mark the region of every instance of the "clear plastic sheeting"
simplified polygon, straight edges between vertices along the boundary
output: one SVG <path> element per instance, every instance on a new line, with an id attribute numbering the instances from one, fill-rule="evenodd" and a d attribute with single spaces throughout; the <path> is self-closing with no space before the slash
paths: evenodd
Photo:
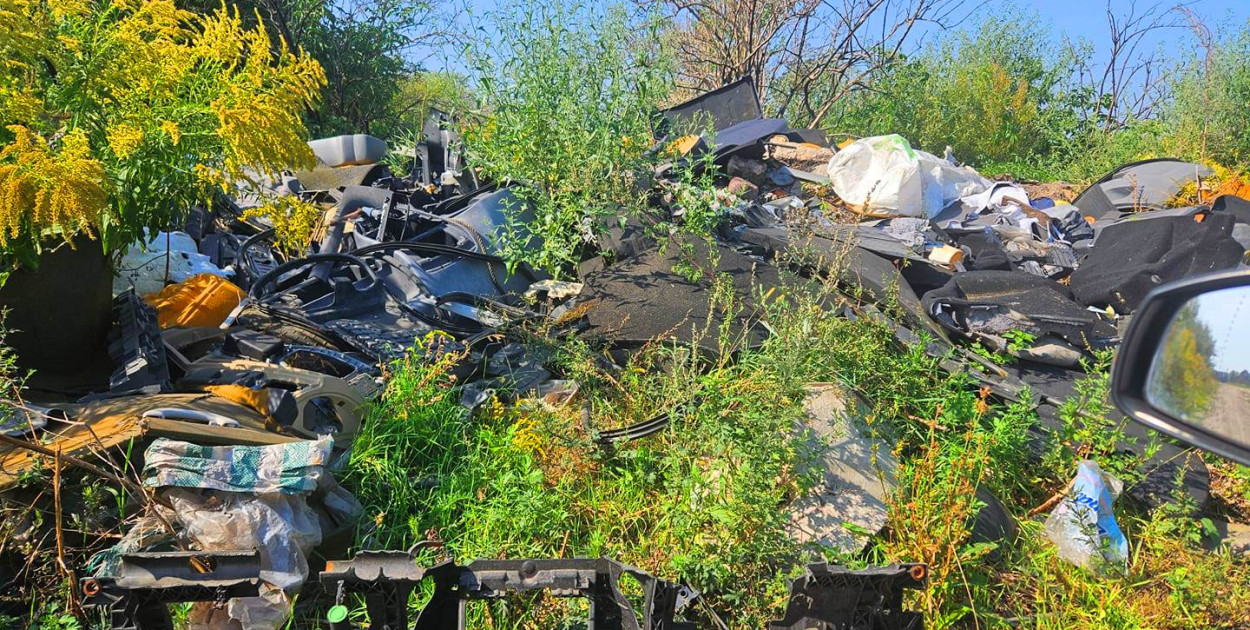
<path id="1" fill-rule="evenodd" d="M 178 537 L 186 548 L 207 551 L 257 550 L 260 560 L 260 596 L 231 599 L 223 609 L 210 602 L 195 603 L 189 615 L 190 630 L 277 630 L 287 623 L 294 597 L 309 575 L 307 556 L 323 539 L 323 524 L 345 522 L 360 511 L 360 504 L 325 471 L 332 445 L 330 437 L 318 440 L 256 447 L 240 446 L 211 447 L 164 439 L 156 440 L 145 455 L 145 483 L 159 487 L 172 509 L 161 508 L 164 518 L 178 530 Z M 312 497 L 322 512 L 309 505 Z"/>
<path id="2" fill-rule="evenodd" d="M 274 493 L 251 494 L 204 491 L 177 488 L 167 491 L 165 496 L 173 506 L 174 517 L 183 534 L 196 548 L 206 551 L 222 551 L 255 548 L 260 556 L 262 582 L 259 597 L 231 599 L 223 611 L 209 602 L 195 603 L 189 616 L 191 630 L 213 630 L 236 627 L 246 630 L 275 630 L 282 627 L 290 613 L 292 599 L 308 576 L 307 553 L 322 541 L 322 533 L 318 518 L 303 496 Z"/>

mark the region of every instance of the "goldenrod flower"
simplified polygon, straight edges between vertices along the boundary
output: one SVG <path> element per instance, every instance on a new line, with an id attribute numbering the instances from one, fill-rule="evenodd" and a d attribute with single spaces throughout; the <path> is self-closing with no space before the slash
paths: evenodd
<path id="1" fill-rule="evenodd" d="M 76 17 L 84 14 L 90 9 L 87 0 L 46 0 L 49 10 L 54 18 L 61 20 L 72 17 Z"/>
<path id="2" fill-rule="evenodd" d="M 67 241 L 78 232 L 95 234 L 107 209 L 107 178 L 102 164 L 91 157 L 91 151 L 86 135 L 80 130 L 70 131 L 61 138 L 59 152 L 54 152 L 42 137 L 21 126 L 9 126 L 15 137 L 14 141 L 0 150 L 0 247 L 27 231 L 37 236 L 54 231 Z"/>
<path id="3" fill-rule="evenodd" d="M 170 121 L 162 121 L 159 128 L 168 135 L 174 145 L 178 145 L 181 138 L 181 132 L 177 123 Z"/>
<path id="4" fill-rule="evenodd" d="M 107 138 L 110 148 L 117 157 L 124 160 L 130 157 L 138 147 L 142 144 L 144 136 L 142 130 L 130 124 L 123 123 L 111 127 L 107 133 Z"/>
<path id="5" fill-rule="evenodd" d="M 315 230 L 325 215 L 325 211 L 320 206 L 289 196 L 276 198 L 271 204 L 249 209 L 244 212 L 244 218 L 266 217 L 275 228 L 275 240 L 278 245 L 293 255 L 300 256 L 305 254 Z"/>

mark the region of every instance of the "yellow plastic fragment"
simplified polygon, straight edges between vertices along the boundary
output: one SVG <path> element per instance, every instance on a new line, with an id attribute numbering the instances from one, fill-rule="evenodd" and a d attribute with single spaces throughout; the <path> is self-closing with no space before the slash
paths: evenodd
<path id="1" fill-rule="evenodd" d="M 146 295 L 143 299 L 157 310 L 159 326 L 163 329 L 185 327 L 215 327 L 220 325 L 245 296 L 244 292 L 230 281 L 212 274 L 201 274 L 192 277 L 181 283 L 170 285 L 158 292 Z"/>

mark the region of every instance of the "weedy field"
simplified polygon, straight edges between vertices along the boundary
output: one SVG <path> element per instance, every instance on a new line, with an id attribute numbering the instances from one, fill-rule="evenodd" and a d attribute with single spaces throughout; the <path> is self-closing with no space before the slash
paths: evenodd
<path id="1" fill-rule="evenodd" d="M 754 78 L 765 115 L 824 132 L 832 143 L 896 132 L 936 155 L 950 154 L 983 172 L 1076 191 L 1125 162 L 1168 155 L 1211 165 L 1220 184 L 1250 182 L 1250 22 L 1205 23 L 1186 8 L 1155 7 L 1110 21 L 1114 51 L 1104 69 L 1090 42 L 1062 40 L 1042 15 L 1000 5 L 964 14 L 958 0 L 822 3 L 764 1 L 581 3 L 556 0 L 506 3 L 460 32 L 435 27 L 431 1 L 244 3 L 244 12 L 156 0 L 38 3 L 0 0 L 0 51 L 27 61 L 0 66 L 0 124 L 0 145 L 0 180 L 14 184 L 0 198 L 14 240 L 0 239 L 1 273 L 34 256 L 44 239 L 122 230 L 122 247 L 144 227 L 164 229 L 246 165 L 258 161 L 276 170 L 310 158 L 302 137 L 370 131 L 398 143 L 420 137 L 430 108 L 453 112 L 469 168 L 486 181 L 506 182 L 535 212 L 527 225 L 512 218 L 500 236 L 501 257 L 569 280 L 605 229 L 637 220 L 648 237 L 681 254 L 680 273 L 710 283 L 711 324 L 695 332 L 714 352 L 656 339 L 620 363 L 607 346 L 575 334 L 564 320 L 512 324 L 498 330 L 579 390 L 571 403 L 552 403 L 502 390 L 471 413 L 462 405 L 457 353 L 429 360 L 448 339 L 433 333 L 385 371 L 387 380 L 337 477 L 365 506 L 350 547 L 355 550 L 404 549 L 428 540 L 423 559 L 607 556 L 701 591 L 691 616 L 704 628 L 762 629 L 786 607 L 788 581 L 815 559 L 858 567 L 918 561 L 931 567 L 928 588 L 909 596 L 908 607 L 924 613 L 927 628 L 1160 629 L 1250 628 L 1250 557 L 1220 542 L 1222 524 L 1250 525 L 1250 469 L 1207 455 L 1213 499 L 1205 512 L 1186 502 L 1179 477 L 1174 500 L 1152 510 L 1122 497 L 1115 514 L 1131 545 L 1125 574 L 1099 575 L 1061 561 L 1041 525 L 1081 461 L 1090 458 L 1133 488 L 1150 443 L 1129 454 L 1117 448 L 1124 433 L 1107 398 L 1111 351 L 1097 352 L 1072 396 L 1059 407 L 1059 430 L 1037 433 L 1038 415 L 1028 404 L 1004 402 L 915 343 L 899 342 L 892 322 L 902 315 L 891 299 L 870 299 L 841 273 L 841 261 L 807 258 L 780 266 L 780 282 L 753 286 L 748 300 L 691 245 L 712 240 L 728 214 L 710 157 L 656 184 L 654 170 L 676 154 L 658 143 L 659 108 L 746 75 Z M 832 383 L 843 390 L 854 422 L 889 446 L 899 463 L 886 526 L 859 553 L 844 555 L 791 537 L 789 505 L 815 485 L 813 444 L 795 433 L 811 383 Z M 0 626 L 47 629 L 95 627 L 65 609 L 75 574 L 16 535 L 17 514 L 0 520 L 0 548 L 29 558 L 29 614 Z M 523 595 L 473 607 L 475 627 L 578 628 L 584 604 Z M 63 516 L 79 532 L 113 540 L 128 518 L 125 492 L 77 475 L 64 486 L 76 499 Z M 306 251 L 320 210 L 294 203 L 263 208 L 287 250 Z M 973 537 L 984 491 L 999 498 L 1019 531 L 999 544 Z M 68 185 L 65 173 L 85 179 L 71 213 L 59 218 L 23 213 Z M 596 434 L 665 414 L 668 428 L 644 438 L 605 447 Z M 324 627 L 325 594 L 308 589 L 289 628 Z M 461 73 L 429 71 L 410 57 L 418 44 L 450 50 Z M 34 519 L 50 519 L 46 470 L 23 479 Z M 1171 56 L 1144 54 L 1143 33 L 1179 33 Z M 757 346 L 735 335 L 731 319 L 755 317 L 769 335 Z M 168 51 L 203 40 L 200 64 L 182 68 Z M 0 372 L 5 392 L 21 390 L 10 352 L 2 350 Z M 1206 191 L 1194 186 L 1177 205 L 1196 205 Z M 656 218 L 657 197 L 682 215 Z M 928 40 L 909 34 L 917 23 L 932 24 Z M 388 158 L 397 175 L 410 165 L 399 153 Z M 351 619 L 364 621 L 364 602 L 352 601 Z M 984 361 L 1011 360 L 978 346 Z M 148 75 L 170 81 L 155 91 Z"/>
<path id="2" fill-rule="evenodd" d="M 553 410 L 531 400 L 512 407 L 494 403 L 472 417 L 459 406 L 455 382 L 442 367 L 411 361 L 400 364 L 353 455 L 346 479 L 373 518 L 360 530 L 359 543 L 370 548 L 398 548 L 426 538 L 441 541 L 451 557 L 610 556 L 655 574 L 685 581 L 705 594 L 695 618 L 736 628 L 757 628 L 778 617 L 786 601 L 785 584 L 805 562 L 820 558 L 857 567 L 885 562 L 927 562 L 932 568 L 931 586 L 911 604 L 925 612 L 929 627 L 1126 628 L 1233 628 L 1245 626 L 1250 564 L 1226 549 L 1208 550 L 1207 521 L 1180 507 L 1145 513 L 1122 502 L 1118 516 L 1132 543 L 1128 575 L 1104 579 L 1060 561 L 1030 511 L 1065 485 L 1079 458 L 1116 462 L 1113 452 L 1098 452 L 1118 436 L 1117 426 L 1087 422 L 1088 412 L 1106 409 L 1106 364 L 1094 366 L 1081 398 L 1064 407 L 1070 432 L 1055 436 L 1041 462 L 1028 458 L 1028 429 L 1037 417 L 1025 407 L 996 405 L 963 376 L 947 374 L 918 348 L 901 346 L 885 322 L 830 316 L 829 302 L 849 298 L 824 281 L 794 277 L 772 290 L 763 318 L 773 334 L 760 349 L 735 351 L 737 340 L 710 329 L 726 359 L 704 360 L 678 347 L 656 344 L 615 374 L 601 369 L 596 348 L 535 334 L 533 342 L 567 378 L 580 382 L 593 428 L 607 429 L 670 412 L 672 429 L 609 451 L 594 444 L 577 405 Z M 890 527 L 860 555 L 842 557 L 790 541 L 786 505 L 813 482 L 796 471 L 808 453 L 790 429 L 802 412 L 803 385 L 812 382 L 837 382 L 863 402 L 860 420 L 874 433 L 888 437 L 901 459 L 898 490 L 890 499 Z M 581 612 L 552 601 L 514 600 L 481 610 L 488 627 L 564 628 Z M 1003 548 L 969 540 L 980 486 L 997 492 L 1021 527 L 1017 538 Z M 1218 498 L 1236 515 L 1250 489 L 1244 479 L 1217 485 Z M 1134 462 L 1122 461 L 1109 469 L 1131 476 Z M 719 308 L 736 308 L 729 298 Z"/>

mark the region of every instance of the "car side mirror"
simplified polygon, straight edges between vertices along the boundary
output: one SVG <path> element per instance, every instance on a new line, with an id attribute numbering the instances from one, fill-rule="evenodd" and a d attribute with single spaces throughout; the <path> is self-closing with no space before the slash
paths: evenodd
<path id="1" fill-rule="evenodd" d="M 1114 402 L 1128 417 L 1186 443 L 1242 464 L 1250 465 L 1250 270 L 1237 270 L 1192 277 L 1158 287 L 1145 298 L 1129 326 L 1112 369 L 1111 395 Z"/>

